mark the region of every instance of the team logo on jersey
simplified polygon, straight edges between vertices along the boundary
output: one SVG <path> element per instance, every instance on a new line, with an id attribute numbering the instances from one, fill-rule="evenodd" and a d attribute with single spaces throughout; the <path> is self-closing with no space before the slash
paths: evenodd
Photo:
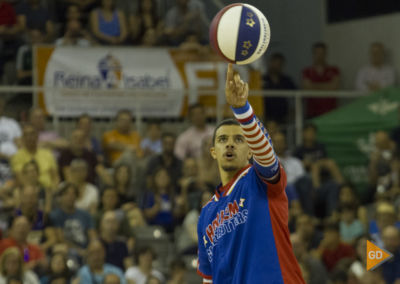
<path id="1" fill-rule="evenodd" d="M 122 79 L 122 66 L 120 62 L 117 58 L 110 54 L 109 54 L 102 58 L 98 64 L 98 68 L 102 78 L 106 83 L 107 88 L 116 88 L 120 87 Z"/>

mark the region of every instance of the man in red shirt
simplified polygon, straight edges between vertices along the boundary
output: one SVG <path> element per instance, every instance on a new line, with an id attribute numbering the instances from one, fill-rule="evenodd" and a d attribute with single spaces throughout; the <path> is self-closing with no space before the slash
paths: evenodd
<path id="1" fill-rule="evenodd" d="M 340 72 L 338 68 L 334 66 L 329 66 L 326 61 L 327 53 L 327 47 L 322 41 L 314 44 L 312 49 L 313 57 L 313 64 L 303 70 L 302 79 L 303 77 L 303 88 L 309 90 L 313 90 L 330 91 L 339 89 L 340 79 Z M 306 98 L 307 110 L 307 118 L 315 117 L 336 108 L 336 98 Z"/>
<path id="2" fill-rule="evenodd" d="M 30 225 L 28 219 L 24 216 L 19 216 L 14 219 L 10 231 L 9 238 L 3 239 L 0 243 L 0 256 L 7 248 L 14 247 L 18 247 L 20 250 L 24 258 L 24 262 L 26 262 L 28 267 L 32 269 L 38 264 L 40 260 L 44 259 L 44 254 L 38 246 L 27 242 L 27 238 L 30 231 Z"/>

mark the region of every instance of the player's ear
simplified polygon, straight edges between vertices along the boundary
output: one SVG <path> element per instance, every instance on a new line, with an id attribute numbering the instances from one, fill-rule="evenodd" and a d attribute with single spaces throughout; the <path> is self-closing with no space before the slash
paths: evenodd
<path id="1" fill-rule="evenodd" d="M 253 154 L 251 150 L 249 149 L 248 148 L 247 160 L 250 160 L 252 158 Z"/>
<path id="2" fill-rule="evenodd" d="M 217 158 L 216 152 L 215 151 L 215 147 L 211 147 L 210 149 L 210 153 L 213 159 L 216 160 Z"/>

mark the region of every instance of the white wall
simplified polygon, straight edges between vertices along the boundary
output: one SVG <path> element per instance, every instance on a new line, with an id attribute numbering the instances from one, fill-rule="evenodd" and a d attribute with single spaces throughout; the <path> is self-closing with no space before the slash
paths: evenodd
<path id="1" fill-rule="evenodd" d="M 353 89 L 357 70 L 368 62 L 368 49 L 371 42 L 376 41 L 380 41 L 384 43 L 389 52 L 389 56 L 388 60 L 393 63 L 396 69 L 400 71 L 400 34 L 399 30 L 400 24 L 400 13 L 394 14 L 333 24 L 324 24 L 323 29 L 323 38 L 329 47 L 329 61 L 337 66 L 341 69 L 343 77 L 343 87 L 347 89 Z"/>

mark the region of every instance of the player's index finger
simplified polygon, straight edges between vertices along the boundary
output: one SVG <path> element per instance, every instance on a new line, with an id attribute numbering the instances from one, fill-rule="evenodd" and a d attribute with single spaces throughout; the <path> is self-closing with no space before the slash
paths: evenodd
<path id="1" fill-rule="evenodd" d="M 234 73 L 233 66 L 230 62 L 228 65 L 227 74 L 227 80 L 229 81 L 233 80 L 233 75 Z"/>

